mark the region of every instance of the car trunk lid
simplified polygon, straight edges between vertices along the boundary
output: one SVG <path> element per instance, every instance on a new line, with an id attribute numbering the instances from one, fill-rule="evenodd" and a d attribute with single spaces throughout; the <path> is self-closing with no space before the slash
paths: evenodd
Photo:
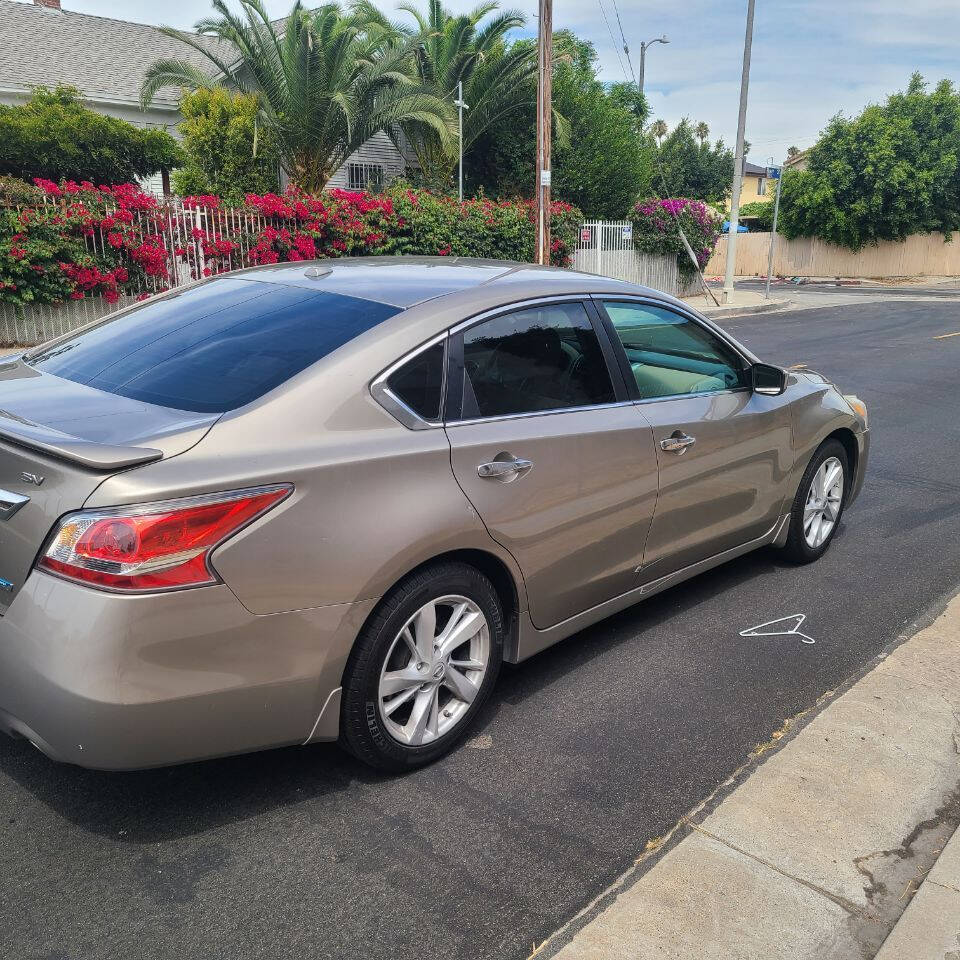
<path id="1" fill-rule="evenodd" d="M 112 394 L 35 370 L 17 357 L 0 365 L 0 614 L 4 613 L 29 574 L 38 553 L 57 519 L 67 512 L 81 508 L 92 492 L 110 475 L 183 452 L 198 442 L 217 419 L 217 415 L 183 412 Z"/>

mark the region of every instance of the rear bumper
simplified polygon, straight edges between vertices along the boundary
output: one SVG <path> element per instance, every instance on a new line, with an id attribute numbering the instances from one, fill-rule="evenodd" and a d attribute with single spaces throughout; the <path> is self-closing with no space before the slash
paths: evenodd
<path id="1" fill-rule="evenodd" d="M 225 585 L 173 593 L 125 597 L 97 591 L 34 571 L 0 621 L 0 730 L 29 739 L 53 759 L 101 769 L 138 769 L 336 737 L 338 718 L 322 707 L 339 699 L 335 696 L 352 643 L 374 600 L 266 616 L 251 615 Z"/>

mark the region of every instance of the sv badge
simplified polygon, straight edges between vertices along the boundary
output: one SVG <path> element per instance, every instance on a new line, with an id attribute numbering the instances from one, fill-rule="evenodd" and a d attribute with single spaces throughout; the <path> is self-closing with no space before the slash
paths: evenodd
<path id="1" fill-rule="evenodd" d="M 40 475 L 24 471 L 20 473 L 20 479 L 25 482 L 38 486 L 42 485 L 46 477 Z"/>

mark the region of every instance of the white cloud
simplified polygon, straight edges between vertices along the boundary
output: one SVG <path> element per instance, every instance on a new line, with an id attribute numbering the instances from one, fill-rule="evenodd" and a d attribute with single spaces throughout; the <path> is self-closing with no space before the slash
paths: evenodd
<path id="1" fill-rule="evenodd" d="M 782 157 L 789 145 L 809 146 L 832 115 L 838 112 L 853 114 L 904 85 L 915 68 L 933 82 L 945 77 L 960 81 L 956 52 L 960 26 L 960 4 L 952 0 L 801 0 L 761 0 L 757 5 L 746 138 L 753 144 L 751 159 L 762 163 L 768 156 Z M 654 115 L 674 124 L 684 116 L 708 122 L 712 134 L 732 143 L 735 134 L 747 0 L 696 0 L 668 5 L 652 0 L 616 0 L 636 68 L 641 41 L 667 33 L 671 44 L 653 46 L 647 55 L 646 84 Z M 602 0 L 617 43 L 611 39 L 596 0 L 564 0 L 554 8 L 555 28 L 568 28 L 595 43 L 604 81 L 624 79 L 615 49 L 620 42 L 613 0 Z M 210 12 L 204 0 L 168 0 L 162 6 L 148 0 L 63 0 L 70 10 L 150 23 L 165 22 L 185 29 Z M 535 25 L 536 0 L 505 0 L 503 6 L 518 6 Z M 268 11 L 279 16 L 288 10 L 291 0 L 266 0 Z M 477 0 L 446 0 L 457 11 L 472 8 Z"/>

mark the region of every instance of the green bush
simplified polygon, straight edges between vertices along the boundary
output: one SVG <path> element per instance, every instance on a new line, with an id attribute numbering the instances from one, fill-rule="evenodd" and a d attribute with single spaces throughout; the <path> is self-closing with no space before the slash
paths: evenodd
<path id="1" fill-rule="evenodd" d="M 252 94 L 232 93 L 222 87 L 183 93 L 179 109 L 185 118 L 178 127 L 182 137 L 183 165 L 172 174 L 172 185 L 176 193 L 183 195 L 217 195 L 225 204 L 241 206 L 246 193 L 262 194 L 276 190 L 278 163 L 271 135 L 256 123 L 259 100 Z"/>
<path id="2" fill-rule="evenodd" d="M 772 231 L 774 205 L 772 201 L 758 201 L 741 205 L 739 209 L 739 216 L 741 220 L 746 217 L 752 218 L 747 225 L 752 231 Z"/>
<path id="3" fill-rule="evenodd" d="M 780 223 L 778 227 L 787 237 L 812 236 L 855 250 L 882 240 L 900 241 L 915 233 L 941 232 L 947 237 L 960 227 L 960 94 L 949 80 L 944 79 L 930 93 L 920 74 L 914 74 L 905 92 L 893 94 L 882 104 L 869 105 L 857 118 L 834 117 L 810 152 L 806 171 L 788 170 L 782 184 Z"/>
<path id="4" fill-rule="evenodd" d="M 88 180 L 98 184 L 124 183 L 173 167 L 180 161 L 180 153 L 175 140 L 163 130 L 142 130 L 122 120 L 102 115 L 84 107 L 78 91 L 72 87 L 60 86 L 52 90 L 38 86 L 27 103 L 17 106 L 0 106 L 0 173 L 27 180 L 37 177 L 52 180 Z"/>

